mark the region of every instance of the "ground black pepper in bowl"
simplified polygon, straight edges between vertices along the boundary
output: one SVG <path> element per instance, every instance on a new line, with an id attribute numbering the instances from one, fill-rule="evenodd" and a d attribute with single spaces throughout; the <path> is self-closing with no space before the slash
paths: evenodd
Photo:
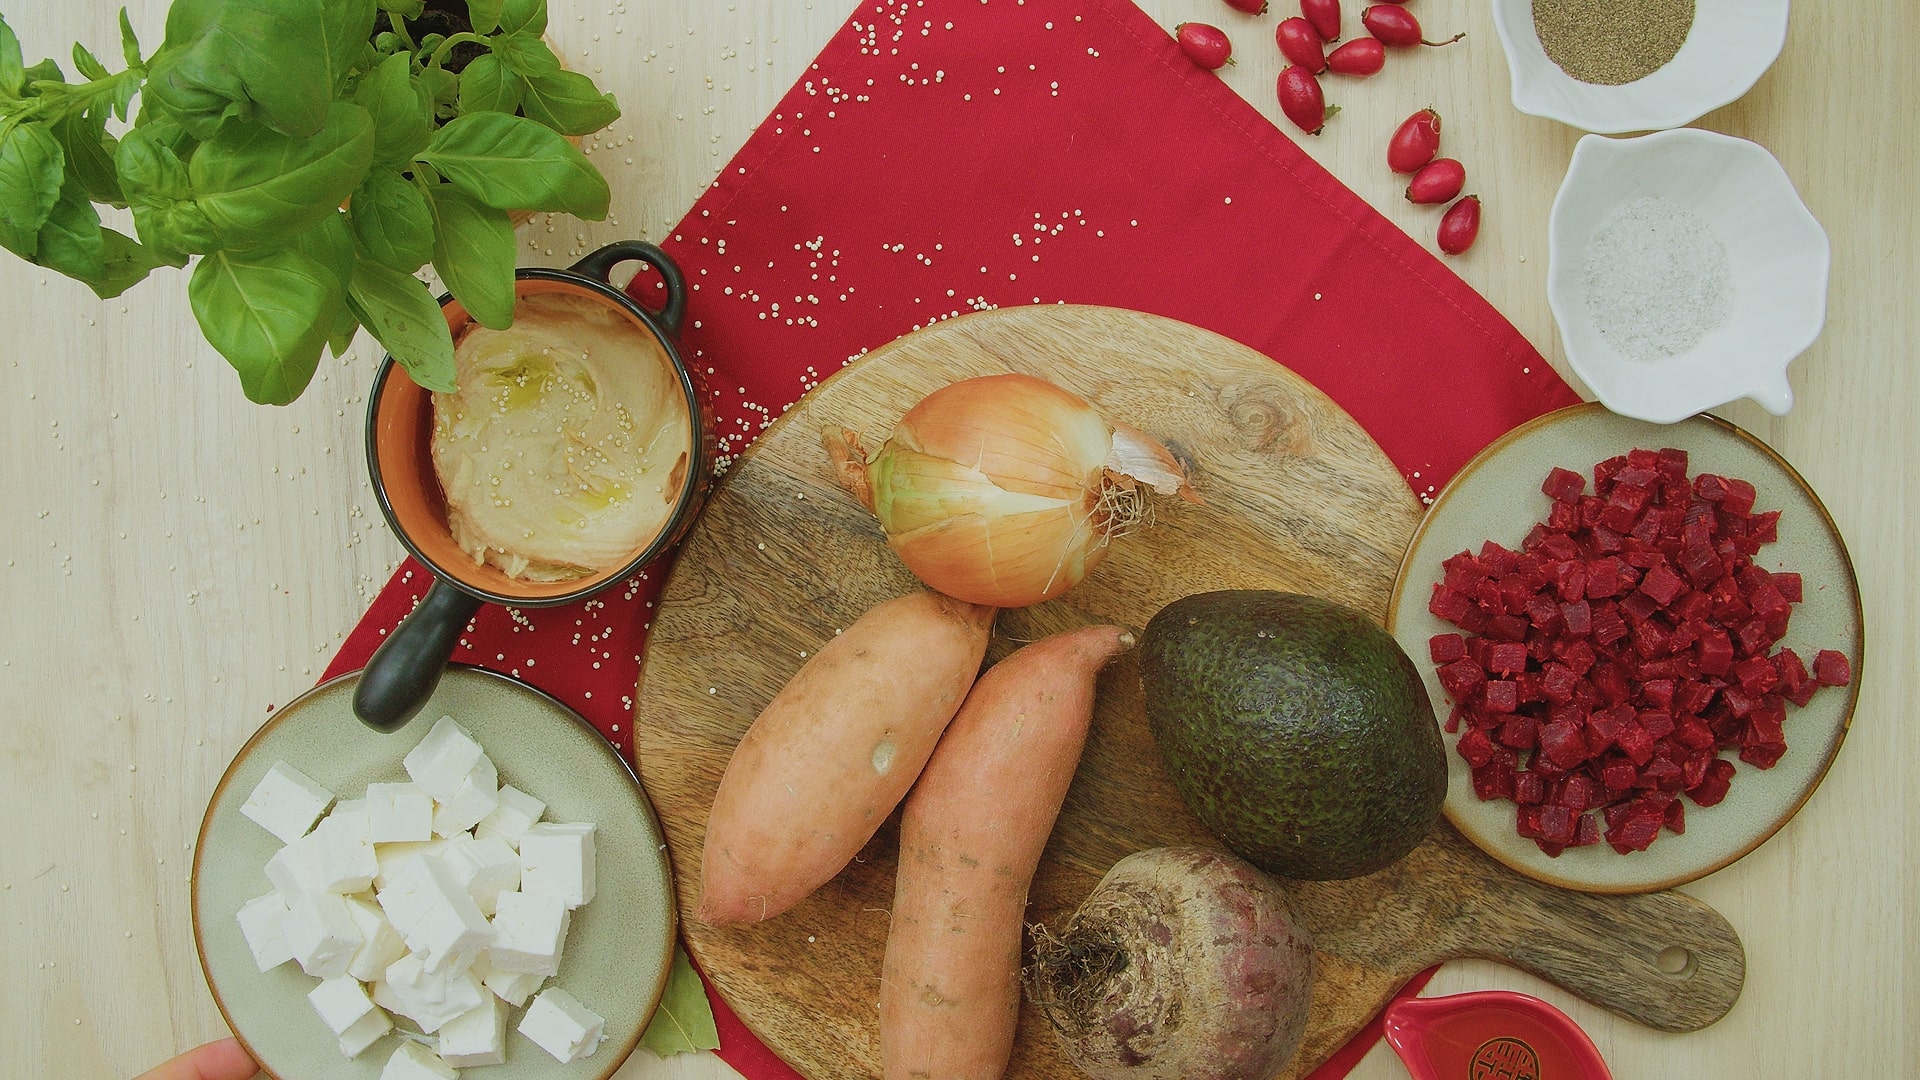
<path id="1" fill-rule="evenodd" d="M 1593 85 L 1623 85 L 1649 76 L 1671 61 L 1683 45 L 1695 20 L 1695 0 L 1532 0 L 1534 29 L 1548 57 L 1572 78 Z"/>

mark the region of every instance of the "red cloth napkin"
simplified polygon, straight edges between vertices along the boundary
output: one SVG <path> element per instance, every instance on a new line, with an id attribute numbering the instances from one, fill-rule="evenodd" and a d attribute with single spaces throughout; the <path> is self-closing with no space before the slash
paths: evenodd
<path id="1" fill-rule="evenodd" d="M 665 242 L 692 284 L 683 352 L 708 372 L 726 461 L 801 394 L 853 357 L 906 332 L 971 310 L 1063 301 L 1158 312 L 1248 343 L 1312 381 L 1361 422 L 1425 497 L 1472 455 L 1515 424 L 1578 399 L 1514 328 L 1448 269 L 1331 176 L 1216 77 L 1185 60 L 1166 31 L 1125 0 L 1092 0 L 1076 5 L 977 0 L 897 0 L 857 10 Z M 566 701 L 627 750 L 639 659 L 663 569 L 598 599 L 560 610 L 482 610 L 455 651 L 455 659 L 518 675 Z M 388 583 L 326 673 L 357 669 L 424 590 L 428 575 L 410 561 Z M 751 1036 L 716 996 L 722 1057 L 751 1080 L 780 1080 L 797 1075 Z M 1377 1022 L 1313 1077 L 1342 1078 L 1378 1037 Z M 630 287 L 644 303 L 659 297 L 651 275 Z"/>

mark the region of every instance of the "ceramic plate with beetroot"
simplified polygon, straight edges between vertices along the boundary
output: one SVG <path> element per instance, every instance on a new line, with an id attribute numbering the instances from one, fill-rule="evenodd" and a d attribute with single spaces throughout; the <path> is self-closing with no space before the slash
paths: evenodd
<path id="1" fill-rule="evenodd" d="M 1460 831 L 1501 862 L 1551 885 L 1597 892 L 1632 893 L 1674 887 L 1726 866 L 1757 847 L 1790 819 L 1823 778 L 1845 736 L 1857 697 L 1863 636 L 1859 590 L 1843 540 L 1815 493 L 1781 456 L 1736 426 L 1705 414 L 1669 426 L 1640 422 L 1588 403 L 1550 413 L 1511 431 L 1467 464 L 1439 494 L 1412 540 L 1392 595 L 1387 626 L 1420 670 L 1445 734 L 1449 772 L 1445 813 Z"/>

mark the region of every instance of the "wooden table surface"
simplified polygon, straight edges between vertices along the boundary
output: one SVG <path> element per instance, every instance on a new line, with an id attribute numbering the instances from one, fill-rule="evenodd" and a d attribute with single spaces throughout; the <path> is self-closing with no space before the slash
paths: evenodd
<path id="1" fill-rule="evenodd" d="M 129 1077 L 184 1047 L 224 1034 L 195 959 L 187 905 L 191 847 L 206 799 L 232 754 L 275 705 L 309 686 L 400 555 L 371 497 L 360 448 L 365 389 L 378 355 L 365 336 L 344 361 L 328 359 L 307 395 L 286 410 L 246 404 L 228 367 L 198 336 L 179 271 L 165 271 L 114 301 L 10 257 L 0 258 L 0 580 L 14 611 L 0 625 L 0 1076 Z M 1782 419 L 1743 402 L 1723 412 L 1779 449 L 1823 496 L 1851 548 L 1867 604 L 1865 680 L 1853 731 L 1826 782 L 1795 820 L 1757 853 L 1687 889 L 1728 916 L 1748 948 L 1747 989 L 1730 1015 L 1702 1033 L 1666 1036 L 1614 1018 L 1517 972 L 1481 962 L 1448 965 L 1430 993 L 1503 986 L 1543 994 L 1583 1024 L 1620 1078 L 1911 1077 L 1920 1034 L 1920 801 L 1904 794 L 1920 770 L 1920 741 L 1908 728 L 1919 609 L 1907 571 L 1920 552 L 1906 525 L 1916 478 L 1911 341 L 1920 337 L 1916 252 L 1920 4 L 1799 0 L 1783 57 L 1747 96 L 1698 124 L 1761 141 L 1777 155 L 1834 243 L 1826 334 L 1791 369 L 1798 405 Z M 663 235 L 855 7 L 849 0 L 555 0 L 551 35 L 572 65 L 618 95 L 626 115 L 590 146 L 616 189 L 612 219 L 596 225 L 540 216 L 521 231 L 525 263 L 559 263 L 603 241 Z M 1427 27 L 1470 32 L 1460 46 L 1395 57 L 1382 77 L 1338 84 L 1343 112 L 1309 151 L 1364 197 L 1430 244 L 1434 214 L 1408 206 L 1378 157 L 1394 123 L 1428 101 L 1445 113 L 1447 150 L 1467 163 L 1488 215 L 1479 246 L 1452 264 L 1565 373 L 1545 295 L 1546 216 L 1578 132 L 1514 112 L 1485 0 L 1418 0 Z M 1158 22 L 1213 21 L 1235 34 L 1242 60 L 1222 76 L 1276 122 L 1274 12 L 1255 20 L 1212 0 L 1145 0 Z M 80 42 L 117 57 L 113 2 L 22 0 L 4 6 L 31 62 Z M 732 1077 L 732 1071 L 705 1053 L 663 1061 L 640 1051 L 621 1077 Z M 132 0 L 132 21 L 149 47 L 162 38 L 163 0 Z M 1353 1075 L 1374 1080 L 1407 1075 L 1382 1046 Z"/>

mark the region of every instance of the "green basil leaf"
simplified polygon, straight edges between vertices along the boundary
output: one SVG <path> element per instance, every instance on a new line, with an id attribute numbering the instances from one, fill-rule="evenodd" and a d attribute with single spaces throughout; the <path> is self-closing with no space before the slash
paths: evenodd
<path id="1" fill-rule="evenodd" d="M 551 74 L 530 79 L 521 106 L 525 116 L 564 135 L 581 136 L 603 129 L 621 115 L 613 95 L 600 92 L 589 78 L 576 72 L 562 70 Z"/>
<path id="2" fill-rule="evenodd" d="M 197 264 L 188 284 L 189 301 L 205 337 L 237 371 L 247 398 L 262 404 L 286 404 L 296 399 L 311 379 L 342 299 L 334 273 L 307 255 L 288 249 L 241 253 L 224 249 L 206 255 Z"/>
<path id="3" fill-rule="evenodd" d="M 149 66 L 146 95 L 199 139 L 209 140 L 233 117 L 257 119 L 278 132 L 298 136 L 314 135 L 326 122 L 329 102 L 371 33 L 375 13 L 373 0 L 176 0 L 168 12 L 167 41 Z"/>
<path id="4" fill-rule="evenodd" d="M 81 44 L 76 42 L 72 49 L 72 55 L 77 71 L 89 81 L 109 79 L 112 73 L 88 50 Z"/>
<path id="5" fill-rule="evenodd" d="M 492 208 L 515 210 L 562 211 L 595 220 L 606 217 L 611 195 L 606 181 L 580 151 L 554 131 L 526 118 L 492 113 L 463 114 L 437 130 L 421 158 L 464 191 Z"/>
<path id="6" fill-rule="evenodd" d="M 410 274 L 433 258 L 434 223 L 425 197 L 416 186 L 391 170 L 375 169 L 354 193 L 348 207 L 349 223 L 361 246 L 372 259 L 392 268 Z"/>
<path id="7" fill-rule="evenodd" d="M 119 143 L 115 157 L 115 163 L 122 188 L 132 201 L 153 201 L 157 199 L 188 199 L 192 197 L 192 187 L 187 167 L 166 139 L 170 131 L 160 123 L 134 127 Z"/>
<path id="8" fill-rule="evenodd" d="M 423 13 L 425 0 L 377 0 L 380 9 L 400 18 L 407 19 L 416 19 Z"/>
<path id="9" fill-rule="evenodd" d="M 0 94 L 17 97 L 25 89 L 26 71 L 20 44 L 16 35 L 5 21 L 4 16 L 0 16 Z"/>
<path id="10" fill-rule="evenodd" d="M 548 23 L 548 10 L 546 0 L 504 0 L 500 16 L 500 28 L 507 32 L 540 35 L 546 31 Z"/>
<path id="11" fill-rule="evenodd" d="M 105 116 L 71 114 L 52 126 L 52 132 L 62 148 L 68 178 L 78 178 L 90 200 L 125 207 L 126 202 L 119 183 L 114 163 L 117 142 L 104 129 Z"/>
<path id="12" fill-rule="evenodd" d="M 460 76 L 440 68 L 428 67 L 417 72 L 414 77 L 426 90 L 433 104 L 436 117 L 450 115 L 457 102 L 459 90 Z"/>
<path id="13" fill-rule="evenodd" d="M 129 68 L 142 66 L 142 57 L 140 45 L 126 8 L 122 7 L 119 17 L 123 58 Z"/>
<path id="14" fill-rule="evenodd" d="M 527 85 L 523 77 L 506 69 L 498 57 L 487 52 L 471 60 L 458 76 L 459 110 L 462 114 L 480 112 L 514 113 L 520 107 Z"/>
<path id="15" fill-rule="evenodd" d="M 362 259 L 355 263 L 347 301 L 359 319 L 420 387 L 439 392 L 451 392 L 456 388 L 454 350 L 449 327 L 443 311 L 423 282 L 409 274 L 378 262 Z"/>
<path id="16" fill-rule="evenodd" d="M 162 264 L 151 251 L 124 234 L 110 228 L 103 228 L 102 232 L 103 244 L 103 271 L 98 279 L 86 282 L 98 297 L 106 299 L 118 296 L 128 288 L 146 278 L 151 271 Z"/>
<path id="17" fill-rule="evenodd" d="M 352 273 L 355 257 L 354 239 L 344 212 L 336 212 L 330 217 L 291 238 L 285 246 L 306 255 L 328 269 L 336 277 L 343 298 Z"/>
<path id="18" fill-rule="evenodd" d="M 366 110 L 353 103 L 335 102 L 329 108 L 325 125 L 312 137 L 294 137 L 257 125 L 232 125 L 198 148 L 188 166 L 196 201 L 226 243 L 264 242 L 309 227 L 335 211 L 365 177 L 372 160 L 374 145 L 373 123 Z"/>
<path id="19" fill-rule="evenodd" d="M 556 73 L 562 69 L 558 59 L 538 34 L 512 33 L 490 39 L 488 43 L 492 52 L 508 70 L 529 78 Z"/>
<path id="20" fill-rule="evenodd" d="M 668 981 L 659 1004 L 642 1037 L 641 1045 L 663 1057 L 685 1052 L 718 1048 L 719 1042 L 715 1021 L 703 987 L 683 948 L 676 946 Z"/>
<path id="21" fill-rule="evenodd" d="M 490 34 L 499 26 L 503 5 L 502 0 L 468 0 L 466 5 L 473 32 L 477 34 Z"/>
<path id="22" fill-rule="evenodd" d="M 0 130 L 0 245 L 24 258 L 32 259 L 36 253 L 38 236 L 61 193 L 64 176 L 63 155 L 58 142 L 43 123 L 18 123 Z"/>
<path id="23" fill-rule="evenodd" d="M 70 175 L 60 190 L 59 196 L 38 234 L 34 262 L 71 278 L 84 282 L 96 280 L 105 273 L 104 243 L 99 215 L 79 181 Z"/>
<path id="24" fill-rule="evenodd" d="M 34 86 L 36 82 L 45 82 L 64 83 L 65 77 L 57 62 L 49 57 L 30 67 L 24 69 L 23 73 L 25 85 L 23 92 L 27 97 L 35 96 L 37 92 Z"/>
<path id="25" fill-rule="evenodd" d="M 434 227 L 432 262 L 447 288 L 477 321 L 490 328 L 505 329 L 511 325 L 515 298 L 514 278 L 515 240 L 512 226 L 505 212 L 482 205 L 447 184 L 431 186 L 426 193 Z"/>
<path id="26" fill-rule="evenodd" d="M 355 102 L 367 110 L 374 123 L 374 162 L 386 164 L 398 164 L 410 161 L 427 143 L 431 130 L 431 100 L 424 87 L 418 86 L 411 76 L 411 58 L 405 54 L 396 54 L 380 63 L 359 82 L 354 95 Z"/>

